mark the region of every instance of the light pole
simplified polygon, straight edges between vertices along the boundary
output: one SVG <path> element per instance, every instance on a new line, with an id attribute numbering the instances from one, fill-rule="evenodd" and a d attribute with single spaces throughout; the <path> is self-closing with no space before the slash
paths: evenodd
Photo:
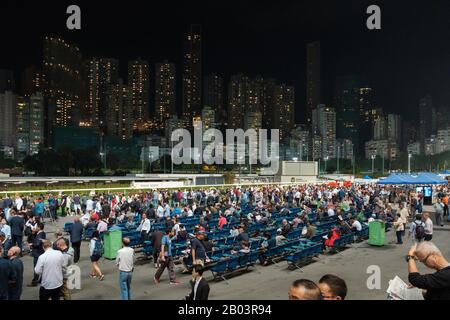
<path id="1" fill-rule="evenodd" d="M 328 157 L 327 155 L 324 159 L 325 163 L 324 173 L 326 174 L 327 172 L 327 165 Z"/>
<path id="2" fill-rule="evenodd" d="M 411 172 L 411 162 L 412 154 L 410 153 L 408 153 L 408 174 L 412 173 Z"/>
<path id="3" fill-rule="evenodd" d="M 383 148 L 382 157 L 382 173 L 384 176 L 384 161 L 385 157 L 384 153 L 384 149 Z"/>
<path id="4" fill-rule="evenodd" d="M 371 157 L 372 163 L 372 177 L 374 174 L 374 161 L 376 157 L 376 155 L 372 155 Z"/>

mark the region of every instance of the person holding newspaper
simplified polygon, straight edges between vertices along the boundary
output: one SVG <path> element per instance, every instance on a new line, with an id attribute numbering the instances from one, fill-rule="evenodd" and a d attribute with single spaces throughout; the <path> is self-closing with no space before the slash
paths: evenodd
<path id="1" fill-rule="evenodd" d="M 443 256 L 441 252 L 432 242 L 424 241 L 412 246 L 406 257 L 406 260 L 408 264 L 409 280 L 412 286 L 425 290 L 424 296 L 425 300 L 450 300 L 450 264 Z M 417 267 L 416 260 L 421 262 L 430 269 L 436 270 L 436 272 L 432 274 L 420 274 Z"/>

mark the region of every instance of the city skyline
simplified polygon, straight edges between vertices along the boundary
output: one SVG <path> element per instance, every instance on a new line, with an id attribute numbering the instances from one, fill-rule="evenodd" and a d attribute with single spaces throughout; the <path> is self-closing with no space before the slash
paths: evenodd
<path id="1" fill-rule="evenodd" d="M 5 43 L 11 43 L 11 49 L 1 53 L 0 68 L 14 70 L 16 74 L 21 70 L 39 62 L 40 49 L 30 53 L 29 47 L 39 48 L 39 40 L 48 35 L 58 35 L 78 45 L 86 58 L 101 57 L 111 57 L 119 60 L 121 77 L 127 73 L 126 62 L 140 57 L 152 65 L 166 59 L 177 66 L 177 88 L 181 88 L 183 37 L 190 25 L 198 23 L 202 26 L 203 38 L 203 77 L 211 73 L 216 73 L 224 78 L 225 85 L 232 75 L 241 72 L 251 77 L 275 78 L 279 81 L 295 87 L 295 97 L 296 123 L 304 122 L 304 113 L 306 109 L 306 44 L 315 41 L 321 41 L 323 96 L 321 103 L 332 104 L 335 77 L 344 74 L 356 74 L 370 79 L 377 93 L 378 103 L 381 108 L 413 118 L 418 116 L 407 111 L 417 107 L 419 99 L 430 93 L 436 105 L 448 107 L 450 97 L 444 88 L 450 84 L 449 75 L 445 71 L 449 64 L 444 58 L 450 50 L 436 39 L 444 38 L 450 28 L 445 28 L 448 23 L 440 13 L 449 4 L 439 3 L 427 8 L 410 5 L 406 13 L 402 14 L 402 5 L 378 1 L 382 11 L 382 30 L 370 31 L 365 26 L 367 1 L 359 1 L 339 6 L 331 2 L 321 1 L 318 5 L 308 1 L 286 2 L 282 6 L 248 1 L 244 4 L 233 3 L 228 5 L 199 2 L 195 4 L 182 4 L 169 10 L 170 4 L 151 4 L 146 8 L 133 2 L 121 12 L 114 4 L 106 7 L 79 2 L 83 15 L 82 31 L 70 31 L 65 28 L 65 3 L 30 5 L 34 9 L 20 14 L 24 22 L 30 11 L 43 18 L 32 32 L 26 32 L 27 22 L 18 27 L 16 20 L 18 8 L 7 4 L 2 4 L 5 10 L 11 12 L 1 24 L 16 28 L 16 37 L 5 34 Z M 177 92 L 177 111 L 181 111 L 182 100 L 181 93 Z M 278 23 L 269 25 L 263 22 L 270 16 Z M 219 17 L 219 13 L 235 12 L 226 19 Z M 430 34 L 425 31 L 434 27 L 439 31 Z M 424 26 L 421 22 L 426 20 L 430 26 Z M 431 20 L 426 18 L 431 14 L 435 14 Z M 54 15 L 56 19 L 44 19 Z M 252 14 L 244 14 L 250 10 Z"/>
<path id="2" fill-rule="evenodd" d="M 176 24 L 177 37 L 171 38 L 171 45 L 147 54 L 159 37 L 173 31 L 158 29 L 149 47 L 145 37 L 141 37 L 142 46 L 122 48 L 121 33 L 116 34 L 117 48 L 102 47 L 102 38 L 92 45 L 92 36 L 73 37 L 84 34 L 83 30 L 56 36 L 46 34 L 35 48 L 41 60 L 20 69 L 18 65 L 8 68 L 0 65 L 0 105 L 2 112 L 1 148 L 5 155 L 15 154 L 19 161 L 38 152 L 40 145 L 51 149 L 57 146 L 74 146 L 82 136 L 92 135 L 86 146 L 99 145 L 102 154 L 124 150 L 129 142 L 135 151 L 140 147 L 143 155 L 147 147 L 168 151 L 171 131 L 178 128 L 193 129 L 202 121 L 206 128 L 229 129 L 278 129 L 281 144 L 281 157 L 285 159 L 370 159 L 377 156 L 386 159 L 397 159 L 407 154 L 432 155 L 450 151 L 450 123 L 445 116 L 450 104 L 442 102 L 447 90 L 440 93 L 429 89 L 437 79 L 428 80 L 430 87 L 422 87 L 406 96 L 396 96 L 403 102 L 419 97 L 402 113 L 403 103 L 392 109 L 385 100 L 388 95 L 403 93 L 408 81 L 387 90 L 377 82 L 377 74 L 368 72 L 381 60 L 363 60 L 385 36 L 382 30 L 369 30 L 365 25 L 357 32 L 345 34 L 333 40 L 328 29 L 304 32 L 299 42 L 291 41 L 284 45 L 294 48 L 303 45 L 302 55 L 298 55 L 289 71 L 283 67 L 291 63 L 290 52 L 283 53 L 284 57 L 273 46 L 276 42 L 249 42 L 245 47 L 238 34 L 234 44 L 227 49 L 241 49 L 228 56 L 226 50 L 219 55 L 211 55 L 210 48 L 227 46 L 227 42 L 210 36 L 217 26 L 207 21 L 186 22 L 201 13 L 189 14 L 197 5 L 187 11 L 187 17 Z M 406 75 L 400 73 L 410 58 L 405 56 L 406 62 L 399 62 L 394 66 L 386 64 L 378 72 L 385 75 L 383 86 Z M 257 30 L 254 19 L 271 6 L 255 4 L 256 16 L 250 15 L 247 28 L 257 37 L 265 30 L 268 36 L 276 34 L 267 29 Z M 122 32 L 134 30 L 123 42 L 142 34 L 146 21 L 137 21 L 133 26 L 123 26 Z M 250 52 L 262 45 L 267 48 L 247 66 L 234 72 Z M 361 50 L 349 51 L 345 57 L 339 54 L 351 41 Z M 336 23 L 337 16 L 324 10 L 328 18 L 323 25 Z M 417 65 L 436 54 L 429 49 L 428 55 L 417 61 Z M 277 60 L 270 64 L 261 63 L 263 57 Z M 101 48 L 102 54 L 92 56 L 93 49 Z M 235 27 L 236 20 L 230 19 L 229 30 Z M 227 70 L 213 69 L 219 65 L 228 66 Z M 269 73 L 274 66 L 280 67 L 277 73 Z M 353 22 L 343 23 L 341 28 L 348 28 Z M 364 35 L 365 39 L 352 38 L 355 34 Z M 394 55 L 405 48 L 393 48 Z M 277 9 L 273 16 L 283 13 L 283 9 Z M 33 55 L 23 56 L 24 61 L 30 60 Z M 212 9 L 206 3 L 201 9 Z M 337 40 L 340 46 L 330 47 Z M 398 74 L 392 80 L 389 74 Z M 307 6 L 312 13 L 316 8 Z"/>

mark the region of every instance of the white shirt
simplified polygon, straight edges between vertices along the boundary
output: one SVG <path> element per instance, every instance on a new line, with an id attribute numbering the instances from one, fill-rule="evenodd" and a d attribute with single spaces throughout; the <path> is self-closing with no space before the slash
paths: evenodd
<path id="1" fill-rule="evenodd" d="M 124 247 L 117 251 L 116 264 L 120 271 L 127 272 L 132 272 L 134 267 L 134 258 L 135 256 L 134 249 L 129 247 Z"/>
<path id="2" fill-rule="evenodd" d="M 6 225 L 0 225 L 0 231 L 4 233 L 6 237 L 6 239 L 10 239 L 11 237 L 11 229 L 9 225 L 5 224 Z"/>
<path id="3" fill-rule="evenodd" d="M 101 232 L 99 233 L 106 232 L 108 230 L 108 226 L 106 222 L 102 220 L 101 219 L 97 227 L 97 231 Z"/>
<path id="4" fill-rule="evenodd" d="M 86 209 L 87 211 L 91 211 L 93 210 L 93 206 L 94 204 L 93 200 L 89 199 L 86 202 Z"/>
<path id="5" fill-rule="evenodd" d="M 196 279 L 194 287 L 194 295 L 193 300 L 196 300 L 196 295 L 199 283 L 201 281 L 202 277 L 201 277 L 197 279 Z"/>
<path id="6" fill-rule="evenodd" d="M 164 208 L 163 210 L 162 206 L 158 206 L 157 211 L 157 217 L 161 218 L 164 217 Z"/>
<path id="7" fill-rule="evenodd" d="M 41 286 L 48 290 L 55 289 L 61 287 L 63 284 L 64 262 L 65 263 L 63 255 L 60 251 L 48 248 L 38 259 L 35 269 L 35 273 L 41 276 Z"/>
<path id="8" fill-rule="evenodd" d="M 88 213 L 87 213 L 83 215 L 80 220 L 81 220 L 82 224 L 85 225 L 89 222 L 90 218 L 90 214 Z"/>
<path id="9" fill-rule="evenodd" d="M 151 226 L 150 220 L 147 217 L 145 220 L 141 221 L 141 223 L 138 228 L 137 231 L 146 231 L 147 233 L 150 232 Z"/>
<path id="10" fill-rule="evenodd" d="M 179 223 L 176 223 L 173 228 L 174 232 L 175 230 L 175 235 L 178 235 L 179 229 L 180 231 L 180 227 Z"/>
<path id="11" fill-rule="evenodd" d="M 328 216 L 330 217 L 335 215 L 335 213 L 333 209 L 331 208 L 329 208 L 328 211 Z"/>
<path id="12" fill-rule="evenodd" d="M 425 222 L 425 234 L 432 235 L 433 233 L 433 223 L 431 219 L 429 217 Z"/>
<path id="13" fill-rule="evenodd" d="M 21 210 L 21 209 L 23 205 L 23 200 L 20 198 L 16 198 L 15 202 L 17 210 Z"/>
<path id="14" fill-rule="evenodd" d="M 352 225 L 353 228 L 356 228 L 357 231 L 361 231 L 362 230 L 362 226 L 360 222 L 357 220 L 355 220 Z"/>

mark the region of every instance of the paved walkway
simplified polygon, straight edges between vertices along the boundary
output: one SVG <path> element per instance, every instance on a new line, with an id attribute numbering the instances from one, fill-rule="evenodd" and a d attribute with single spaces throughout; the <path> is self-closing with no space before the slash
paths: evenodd
<path id="1" fill-rule="evenodd" d="M 228 283 L 222 281 L 216 282 L 210 281 L 211 292 L 210 299 L 234 299 L 238 300 L 261 299 L 286 299 L 289 285 L 296 279 L 305 278 L 317 281 L 323 275 L 327 273 L 333 273 L 345 279 L 349 288 L 348 299 L 385 299 L 389 280 L 396 275 L 407 281 L 407 266 L 404 258 L 412 242 L 405 241 L 403 245 L 395 245 L 395 234 L 391 231 L 386 234 L 386 245 L 382 247 L 373 247 L 364 242 L 351 245 L 348 249 L 333 255 L 321 255 L 312 263 L 299 270 L 291 271 L 287 269 L 287 263 L 283 261 L 277 264 L 264 267 L 259 265 L 245 273 L 229 278 Z M 181 300 L 190 290 L 189 282 L 190 275 L 181 275 L 182 265 L 176 265 L 176 271 L 181 284 L 177 286 L 169 285 L 167 271 L 163 274 L 160 284 L 156 285 L 152 280 L 155 270 L 152 262 L 143 259 L 137 263 L 133 277 L 132 286 L 134 299 L 168 299 Z M 73 299 L 119 299 L 118 272 L 113 261 L 102 259 L 99 264 L 105 275 L 104 281 L 89 278 L 90 268 L 90 261 L 88 255 L 88 242 L 82 242 L 82 258 L 79 263 L 82 272 L 81 289 L 72 291 Z M 32 259 L 29 255 L 23 258 L 25 267 L 23 299 L 38 299 L 38 287 L 30 288 L 25 286 L 31 281 L 32 273 Z M 434 241 L 446 256 L 450 258 L 450 227 L 447 223 L 443 228 L 435 228 Z M 368 266 L 379 266 L 381 273 L 380 289 L 367 289 L 367 279 L 371 275 L 367 273 Z M 47 223 L 48 239 L 53 240 L 55 227 Z M 432 272 L 420 264 L 420 272 Z M 207 280 L 212 280 L 211 271 L 205 273 Z M 69 218 L 62 218 L 59 222 L 61 226 Z"/>

